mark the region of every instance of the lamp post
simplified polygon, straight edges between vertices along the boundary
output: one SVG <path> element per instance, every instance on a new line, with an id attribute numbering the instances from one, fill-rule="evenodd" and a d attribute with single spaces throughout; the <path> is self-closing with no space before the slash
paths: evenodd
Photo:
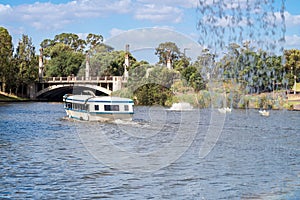
<path id="1" fill-rule="evenodd" d="M 184 55 L 183 53 L 185 59 L 186 56 L 186 50 L 190 50 L 190 48 L 184 48 Z"/>
<path id="2" fill-rule="evenodd" d="M 124 66 L 123 64 L 124 68 L 124 72 L 123 77 L 126 81 L 128 79 L 129 73 L 128 75 L 128 71 L 127 67 L 128 68 L 130 64 L 129 59 L 129 44 L 126 44 L 125 49 L 126 52 L 125 57 Z"/>
<path id="3" fill-rule="evenodd" d="M 172 69 L 172 64 L 171 51 L 170 49 L 167 49 L 167 61 L 166 65 L 167 63 L 167 68 L 170 69 Z"/>
<path id="4" fill-rule="evenodd" d="M 295 76 L 294 77 L 294 87 L 293 85 L 294 89 L 294 94 L 296 94 L 296 75 L 293 75 L 293 66 L 291 66 L 291 77 Z"/>
<path id="5" fill-rule="evenodd" d="M 296 75 L 294 75 L 294 88 L 295 86 L 294 91 L 294 94 L 296 94 L 297 87 L 296 86 L 297 86 L 296 81 Z"/>

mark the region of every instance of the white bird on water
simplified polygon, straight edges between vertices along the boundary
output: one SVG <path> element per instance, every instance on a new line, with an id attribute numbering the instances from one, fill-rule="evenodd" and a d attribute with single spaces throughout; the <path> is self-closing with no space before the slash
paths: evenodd
<path id="1" fill-rule="evenodd" d="M 232 109 L 228 107 L 225 108 L 224 106 L 223 108 L 219 108 L 218 110 L 219 112 L 224 114 L 228 112 L 229 114 L 232 110 Z"/>
<path id="2" fill-rule="evenodd" d="M 269 116 L 270 112 L 269 114 L 269 111 L 263 110 L 259 110 L 260 115 L 265 116 Z"/>

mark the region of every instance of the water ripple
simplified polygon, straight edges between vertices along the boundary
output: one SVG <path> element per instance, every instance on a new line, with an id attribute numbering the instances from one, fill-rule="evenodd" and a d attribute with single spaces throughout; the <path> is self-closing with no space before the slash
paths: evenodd
<path id="1" fill-rule="evenodd" d="M 194 141 L 185 153 L 176 161 L 152 173 L 131 173 L 119 170 L 106 165 L 92 156 L 78 135 L 78 131 L 83 130 L 88 134 L 93 130 L 102 130 L 114 145 L 139 153 L 147 153 L 169 144 L 180 124 L 178 119 L 179 113 L 169 113 L 170 121 L 166 124 L 158 127 L 139 114 L 139 119 L 132 124 L 79 123 L 75 121 L 61 120 L 65 115 L 61 104 L 35 103 L 14 103 L 0 107 L 0 199 L 96 199 L 100 198 L 115 199 L 278 199 L 297 199 L 300 195 L 299 189 L 300 185 L 300 152 L 299 145 L 300 139 L 298 121 L 300 113 L 275 111 L 266 119 L 259 117 L 256 110 L 236 110 L 226 117 L 222 133 L 216 145 L 206 158 L 199 159 L 198 153 L 210 123 L 210 113 L 207 109 L 200 111 L 199 129 Z M 140 131 L 145 131 L 148 137 L 135 137 Z M 131 135 L 119 127 L 129 130 L 139 130 Z M 145 110 L 144 106 L 136 109 Z"/>

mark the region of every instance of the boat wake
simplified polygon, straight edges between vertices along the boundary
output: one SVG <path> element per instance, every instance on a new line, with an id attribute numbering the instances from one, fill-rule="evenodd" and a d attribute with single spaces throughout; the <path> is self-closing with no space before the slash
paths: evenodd
<path id="1" fill-rule="evenodd" d="M 143 122 L 135 121 L 132 120 L 132 121 L 117 119 L 113 120 L 112 119 L 111 123 L 119 125 L 126 125 L 137 126 L 145 124 Z"/>
<path id="2" fill-rule="evenodd" d="M 176 103 L 172 104 L 171 108 L 167 110 L 176 111 L 184 111 L 193 110 L 193 106 L 192 108 L 191 104 L 184 102 L 179 102 L 181 103 Z"/>

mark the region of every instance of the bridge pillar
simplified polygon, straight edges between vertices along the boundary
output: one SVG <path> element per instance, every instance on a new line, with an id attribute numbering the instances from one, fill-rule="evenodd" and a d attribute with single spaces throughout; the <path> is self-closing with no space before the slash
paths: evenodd
<path id="1" fill-rule="evenodd" d="M 171 52 L 170 50 L 167 50 L 168 53 L 167 57 L 168 55 L 167 60 L 167 67 L 168 69 L 172 69 L 172 65 Z"/>
<path id="2" fill-rule="evenodd" d="M 39 60 L 39 81 L 41 82 L 43 79 L 44 73 L 43 58 L 43 48 L 40 48 L 39 51 L 40 51 Z"/>
<path id="3" fill-rule="evenodd" d="M 113 84 L 112 91 L 116 91 L 122 89 L 122 77 L 118 76 L 113 76 Z"/>
<path id="4" fill-rule="evenodd" d="M 89 53 L 87 53 L 86 56 L 86 63 L 85 76 L 85 80 L 89 80 L 90 78 L 90 62 Z"/>
<path id="5" fill-rule="evenodd" d="M 123 76 L 126 81 L 128 78 L 128 72 L 127 68 L 128 68 L 130 64 L 129 61 L 129 44 L 126 44 L 126 50 L 125 57 L 124 68 L 124 72 Z"/>
<path id="6" fill-rule="evenodd" d="M 36 98 L 37 88 L 37 84 L 39 83 L 31 83 L 31 84 L 27 86 L 27 98 L 28 96 L 31 100 L 35 100 Z"/>

